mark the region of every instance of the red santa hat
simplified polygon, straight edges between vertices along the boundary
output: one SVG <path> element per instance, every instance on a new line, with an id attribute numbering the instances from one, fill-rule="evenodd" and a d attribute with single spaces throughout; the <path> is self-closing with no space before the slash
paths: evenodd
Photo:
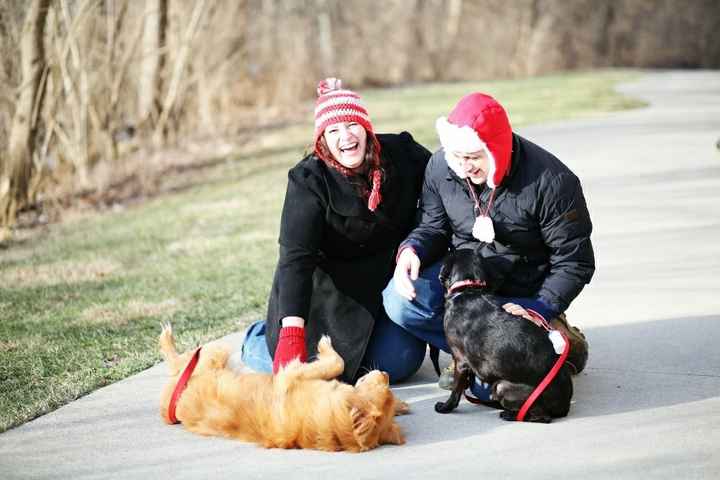
<path id="1" fill-rule="evenodd" d="M 489 169 L 487 183 L 493 189 L 499 186 L 510 167 L 512 150 L 512 129 L 504 108 L 491 96 L 481 93 L 472 93 L 462 98 L 448 116 L 437 118 L 436 127 L 443 149 L 447 152 L 474 153 L 480 151 L 485 151 L 489 159 Z M 463 170 L 449 160 L 448 165 L 463 179 L 466 175 Z"/>

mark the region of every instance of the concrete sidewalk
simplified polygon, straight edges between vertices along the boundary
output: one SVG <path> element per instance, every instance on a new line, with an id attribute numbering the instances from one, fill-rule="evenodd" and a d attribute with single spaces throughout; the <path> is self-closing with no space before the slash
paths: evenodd
<path id="1" fill-rule="evenodd" d="M 720 153 L 714 145 L 720 136 L 720 71 L 651 72 L 636 83 L 622 86 L 622 92 L 651 102 L 651 107 L 598 118 L 522 129 L 520 133 L 558 155 L 581 177 L 595 226 L 593 237 L 598 268 L 592 283 L 570 309 L 570 319 L 585 330 L 591 346 L 589 366 L 575 381 L 576 392 L 570 416 L 549 425 L 510 423 L 499 420 L 497 411 L 463 402 L 455 413 L 441 416 L 433 411 L 434 402 L 445 398 L 427 361 L 413 382 L 396 387 L 397 395 L 410 403 L 413 414 L 399 418 L 408 440 L 404 447 L 387 446 L 362 454 L 269 450 L 231 440 L 199 437 L 162 423 L 157 410 L 160 390 L 166 379 L 163 364 L 98 391 L 0 436 L 0 479 L 31 478 L 234 478 L 555 478 L 720 478 L 720 218 Z M 240 334 L 226 338 L 239 346 Z"/>

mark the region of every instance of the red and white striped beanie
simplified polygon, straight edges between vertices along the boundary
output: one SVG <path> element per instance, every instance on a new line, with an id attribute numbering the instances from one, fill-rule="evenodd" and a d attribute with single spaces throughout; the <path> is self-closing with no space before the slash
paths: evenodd
<path id="1" fill-rule="evenodd" d="M 373 128 L 367 110 L 358 94 L 350 90 L 342 89 L 342 80 L 335 78 L 328 78 L 318 83 L 317 91 L 318 96 L 315 109 L 315 144 L 328 126 L 340 122 L 356 122 L 363 126 L 369 134 L 373 134 Z"/>

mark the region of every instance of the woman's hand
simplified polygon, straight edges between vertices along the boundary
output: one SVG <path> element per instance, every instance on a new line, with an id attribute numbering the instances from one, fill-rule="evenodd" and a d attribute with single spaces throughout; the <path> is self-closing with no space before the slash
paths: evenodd
<path id="1" fill-rule="evenodd" d="M 413 281 L 417 280 L 421 263 L 419 258 L 412 248 L 404 248 L 399 254 L 394 274 L 394 285 L 397 293 L 408 300 L 412 300 L 416 297 Z"/>
<path id="2" fill-rule="evenodd" d="M 282 327 L 279 333 L 279 337 L 273 360 L 273 373 L 277 373 L 277 371 L 288 363 L 297 358 L 302 362 L 305 362 L 307 358 L 307 351 L 305 343 L 304 320 L 300 317 L 289 316 L 282 319 L 281 323 Z"/>

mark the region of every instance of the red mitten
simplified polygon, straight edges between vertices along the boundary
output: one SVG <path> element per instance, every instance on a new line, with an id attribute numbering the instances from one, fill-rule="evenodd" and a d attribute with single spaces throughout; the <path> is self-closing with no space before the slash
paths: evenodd
<path id="1" fill-rule="evenodd" d="M 280 367 L 284 366 L 295 358 L 299 358 L 301 362 L 305 362 L 307 358 L 307 352 L 305 344 L 305 336 L 303 327 L 282 327 L 279 334 L 279 338 L 274 357 L 273 364 L 273 373 L 277 373 Z"/>

